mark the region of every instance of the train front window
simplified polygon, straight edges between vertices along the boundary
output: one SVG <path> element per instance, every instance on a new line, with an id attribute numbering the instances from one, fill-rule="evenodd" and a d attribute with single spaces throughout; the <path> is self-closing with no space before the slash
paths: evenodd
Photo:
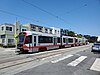
<path id="1" fill-rule="evenodd" d="M 18 37 L 18 42 L 21 43 L 24 41 L 24 34 L 20 34 Z"/>
<path id="2" fill-rule="evenodd" d="M 32 35 L 26 36 L 25 44 L 29 44 L 29 43 L 32 43 Z M 35 39 L 34 40 L 35 40 Z M 36 41 L 35 41 L 36 42 Z"/>

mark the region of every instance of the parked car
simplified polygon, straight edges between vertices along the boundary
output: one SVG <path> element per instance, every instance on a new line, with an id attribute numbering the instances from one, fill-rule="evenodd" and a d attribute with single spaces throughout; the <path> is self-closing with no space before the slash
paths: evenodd
<path id="1" fill-rule="evenodd" d="M 96 42 L 92 45 L 92 49 L 91 52 L 100 52 L 100 42 Z"/>

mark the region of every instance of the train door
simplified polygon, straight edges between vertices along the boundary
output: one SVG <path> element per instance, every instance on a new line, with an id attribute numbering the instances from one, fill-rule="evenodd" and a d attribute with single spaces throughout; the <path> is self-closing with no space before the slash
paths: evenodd
<path id="1" fill-rule="evenodd" d="M 66 38 L 66 44 L 68 44 L 68 38 Z"/>
<path id="2" fill-rule="evenodd" d="M 54 37 L 54 45 L 57 44 L 57 37 Z"/>
<path id="3" fill-rule="evenodd" d="M 32 38 L 32 42 L 33 46 L 37 46 L 38 44 L 38 35 L 33 35 Z"/>
<path id="4" fill-rule="evenodd" d="M 32 35 L 32 43 L 33 49 L 32 47 L 32 52 L 34 52 L 38 51 L 38 48 L 35 47 L 38 46 L 38 35 Z"/>

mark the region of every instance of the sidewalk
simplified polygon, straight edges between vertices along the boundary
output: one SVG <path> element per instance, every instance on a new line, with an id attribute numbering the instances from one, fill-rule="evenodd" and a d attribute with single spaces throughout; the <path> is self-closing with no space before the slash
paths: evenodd
<path id="1" fill-rule="evenodd" d="M 15 49 L 17 48 L 4 48 L 0 47 L 0 61 L 5 58 L 7 58 L 15 56 L 16 54 L 15 53 Z"/>
<path id="2" fill-rule="evenodd" d="M 3 52 L 8 51 L 15 51 L 16 48 L 6 48 L 0 47 L 0 52 L 3 51 Z"/>

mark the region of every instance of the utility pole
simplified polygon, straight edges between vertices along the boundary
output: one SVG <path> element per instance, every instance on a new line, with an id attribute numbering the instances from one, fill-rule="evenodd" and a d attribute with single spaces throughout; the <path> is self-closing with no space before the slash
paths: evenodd
<path id="1" fill-rule="evenodd" d="M 61 34 L 60 33 L 61 40 L 60 38 L 61 47 L 62 49 L 62 40 L 63 30 L 62 28 L 60 32 Z"/>

